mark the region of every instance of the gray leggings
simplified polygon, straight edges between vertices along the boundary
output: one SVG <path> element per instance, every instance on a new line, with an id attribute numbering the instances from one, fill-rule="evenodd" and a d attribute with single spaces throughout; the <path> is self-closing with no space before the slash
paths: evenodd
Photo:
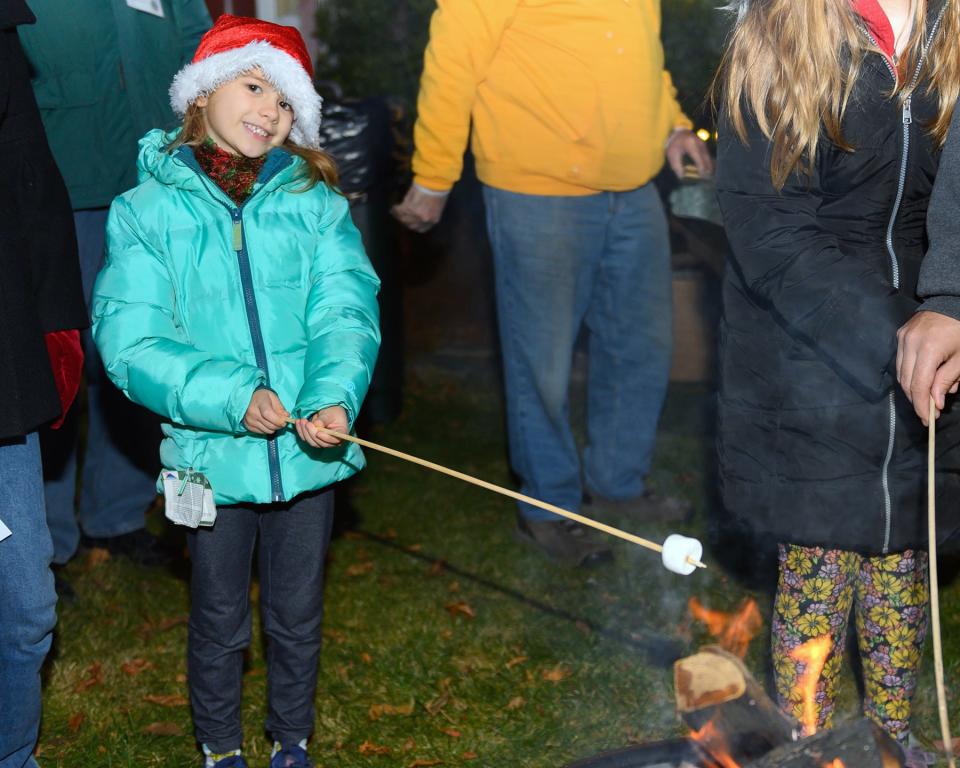
<path id="1" fill-rule="evenodd" d="M 237 505 L 220 508 L 214 528 L 190 531 L 187 536 L 192 566 L 188 653 L 189 687 L 197 740 L 218 754 L 239 748 L 242 744 L 241 699 L 244 653 L 251 640 L 250 578 L 255 547 L 258 555 L 262 625 L 267 639 L 268 708 L 266 730 L 273 738 L 287 746 L 311 735 L 315 716 L 314 702 L 321 642 L 324 563 L 333 521 L 333 491 L 302 495 L 286 504 Z"/>

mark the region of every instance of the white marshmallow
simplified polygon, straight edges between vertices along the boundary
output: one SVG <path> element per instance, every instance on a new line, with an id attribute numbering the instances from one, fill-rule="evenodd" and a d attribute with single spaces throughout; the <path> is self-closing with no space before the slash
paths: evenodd
<path id="1" fill-rule="evenodd" d="M 696 566 L 692 564 L 690 560 L 698 561 L 702 558 L 703 546 L 697 539 L 683 536 L 678 534 L 670 534 L 663 543 L 662 556 L 662 563 L 667 570 L 682 575 L 688 575 L 696 571 Z"/>

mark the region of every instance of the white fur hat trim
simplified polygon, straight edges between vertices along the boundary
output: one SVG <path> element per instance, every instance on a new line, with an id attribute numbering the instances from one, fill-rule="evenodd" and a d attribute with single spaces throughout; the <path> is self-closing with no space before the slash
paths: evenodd
<path id="1" fill-rule="evenodd" d="M 322 101 L 306 71 L 294 57 L 262 40 L 251 42 L 242 47 L 214 54 L 183 67 L 174 78 L 169 91 L 172 109 L 182 118 L 187 109 L 198 97 L 209 94 L 244 73 L 259 67 L 266 79 L 281 92 L 294 108 L 294 123 L 289 137 L 296 145 L 319 149 L 319 129 L 321 121 Z"/>

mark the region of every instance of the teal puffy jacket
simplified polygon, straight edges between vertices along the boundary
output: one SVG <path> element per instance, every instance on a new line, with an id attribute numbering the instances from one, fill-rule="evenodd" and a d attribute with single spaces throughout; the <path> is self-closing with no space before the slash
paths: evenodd
<path id="1" fill-rule="evenodd" d="M 93 304 L 94 337 L 111 380 L 132 400 L 166 417 L 160 460 L 165 468 L 199 470 L 209 478 L 218 504 L 282 501 L 346 478 L 364 466 L 360 448 L 349 443 L 335 449 L 315 450 L 300 442 L 291 427 L 270 438 L 247 432 L 242 419 L 256 388 L 270 386 L 293 415 L 307 416 L 330 404 L 344 407 L 352 424 L 368 388 L 379 345 L 377 293 L 379 282 L 366 256 L 345 199 L 322 183 L 304 192 L 303 160 L 280 149 L 270 151 L 250 198 L 239 208 L 201 171 L 189 146 L 168 153 L 165 148 L 175 136 L 155 129 L 140 140 L 139 185 L 113 201 L 107 225 L 108 259 L 96 282 Z"/>

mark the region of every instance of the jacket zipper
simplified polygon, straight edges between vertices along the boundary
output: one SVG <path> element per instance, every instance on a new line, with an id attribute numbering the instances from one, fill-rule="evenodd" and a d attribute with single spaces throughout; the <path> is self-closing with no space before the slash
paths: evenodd
<path id="1" fill-rule="evenodd" d="M 271 387 L 269 368 L 260 323 L 250 264 L 244 235 L 241 207 L 230 210 L 233 224 L 233 248 L 237 256 L 246 312 L 257 365 L 264 372 L 267 387 Z M 268 461 L 271 483 L 271 497 L 273 502 L 281 502 L 285 500 L 283 490 L 278 448 L 275 434 L 267 438 Z"/>
<path id="2" fill-rule="evenodd" d="M 946 4 L 941 9 L 926 39 L 922 53 L 918 60 L 909 86 L 911 93 L 904 101 L 901 112 L 903 137 L 901 159 L 896 198 L 889 218 L 886 236 L 886 244 L 891 266 L 891 279 L 894 288 L 898 290 L 900 286 L 900 275 L 898 262 L 893 241 L 893 233 L 895 224 L 903 198 L 908 161 L 912 120 L 912 91 L 916 86 L 927 51 L 939 27 L 946 9 Z M 889 477 L 889 467 L 894 453 L 896 424 L 895 392 L 892 388 L 888 395 L 888 420 L 889 426 L 887 450 L 882 468 L 881 480 L 884 497 L 884 532 L 882 554 L 888 554 L 890 541 L 892 521 L 892 504 Z M 885 55 L 884 62 L 895 84 L 897 79 L 896 74 Z M 869 31 L 864 27 L 865 33 L 875 47 L 879 48 L 878 43 Z"/>
<path id="3" fill-rule="evenodd" d="M 267 387 L 271 387 L 269 368 L 254 289 L 249 258 L 246 246 L 242 215 L 243 209 L 256 193 L 256 189 L 239 208 L 232 206 L 219 199 L 218 195 L 211 189 L 204 174 L 194 165 L 195 161 L 186 163 L 198 176 L 214 200 L 226 208 L 230 214 L 232 225 L 232 247 L 237 257 L 246 313 L 257 366 L 264 372 Z M 267 440 L 268 463 L 271 483 L 271 502 L 285 502 L 277 442 L 275 436 L 269 436 Z M 261 188 L 285 166 L 279 166 L 259 184 Z"/>

